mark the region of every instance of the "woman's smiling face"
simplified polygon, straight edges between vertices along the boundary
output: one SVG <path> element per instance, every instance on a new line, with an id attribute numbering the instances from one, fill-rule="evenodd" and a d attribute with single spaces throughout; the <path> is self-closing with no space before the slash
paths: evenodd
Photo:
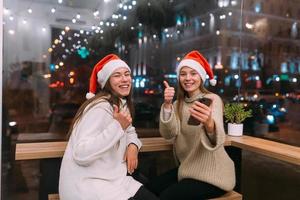
<path id="1" fill-rule="evenodd" d="M 183 67 L 182 67 L 180 71 L 179 78 L 180 83 L 185 92 L 187 92 L 189 97 L 193 96 L 199 93 L 200 92 L 200 88 L 199 90 L 202 81 L 200 76 L 198 72 L 195 70 L 189 67 L 185 67 L 187 66 Z"/>
<path id="2" fill-rule="evenodd" d="M 120 97 L 122 98 L 128 96 L 130 92 L 131 88 L 132 80 L 131 76 L 131 72 L 126 67 L 122 67 L 115 70 L 110 77 L 109 82 L 113 91 Z"/>

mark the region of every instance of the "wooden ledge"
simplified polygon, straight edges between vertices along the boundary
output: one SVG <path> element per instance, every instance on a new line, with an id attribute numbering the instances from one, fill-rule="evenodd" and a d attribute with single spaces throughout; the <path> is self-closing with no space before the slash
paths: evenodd
<path id="1" fill-rule="evenodd" d="M 293 164 L 300 165 L 300 147 L 298 147 L 268 140 L 254 137 L 248 136 L 237 137 L 227 136 L 231 142 L 231 146 L 232 146 L 260 154 L 273 158 L 288 162 Z"/>
<path id="2" fill-rule="evenodd" d="M 16 144 L 16 148 L 15 159 L 18 160 L 41 159 L 48 158 L 57 158 L 62 157 L 65 151 L 67 143 L 66 141 L 61 141 L 59 142 L 49 142 L 27 143 L 22 143 Z M 167 151 L 172 150 L 172 142 L 168 141 L 161 137 L 153 137 L 151 138 L 142 138 L 140 139 L 143 144 L 143 145 L 140 151 L 142 152 L 146 152 Z"/>
<path id="3" fill-rule="evenodd" d="M 224 146 L 231 146 L 261 154 L 270 157 L 274 158 L 294 164 L 300 165 L 300 147 L 293 146 L 259 138 L 249 136 L 245 136 L 237 137 L 227 136 Z M 66 140 L 62 142 L 52 142 L 30 143 L 21 143 L 16 145 L 16 150 L 15 159 L 18 160 L 41 159 L 48 158 L 58 158 L 63 156 L 67 144 Z M 155 137 L 151 138 L 141 138 L 143 145 L 140 152 L 146 152 L 167 151 L 172 149 L 172 143 L 168 141 L 161 137 Z"/>

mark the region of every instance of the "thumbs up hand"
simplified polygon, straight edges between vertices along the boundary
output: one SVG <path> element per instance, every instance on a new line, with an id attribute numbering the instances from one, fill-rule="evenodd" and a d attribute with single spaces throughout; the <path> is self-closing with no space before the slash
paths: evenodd
<path id="1" fill-rule="evenodd" d="M 113 118 L 117 120 L 120 124 L 124 131 L 125 130 L 126 130 L 128 126 L 132 123 L 132 119 L 130 113 L 127 111 L 123 111 L 119 112 L 119 108 L 115 105 L 113 105 Z"/>
<path id="2" fill-rule="evenodd" d="M 165 87 L 164 94 L 164 100 L 165 108 L 170 109 L 171 107 L 172 102 L 175 92 L 175 91 L 174 87 L 170 87 L 167 81 L 165 81 L 163 82 Z"/>

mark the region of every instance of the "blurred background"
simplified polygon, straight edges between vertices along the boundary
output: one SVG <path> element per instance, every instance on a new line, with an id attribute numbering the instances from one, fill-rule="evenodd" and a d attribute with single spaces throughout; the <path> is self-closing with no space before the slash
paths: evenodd
<path id="1" fill-rule="evenodd" d="M 159 112 L 163 97 L 163 80 L 167 80 L 171 85 L 176 87 L 176 67 L 186 53 L 192 50 L 198 50 L 206 57 L 212 68 L 218 81 L 217 86 L 211 88 L 207 82 L 206 88 L 222 97 L 224 103 L 238 101 L 243 103 L 246 109 L 253 109 L 253 117 L 247 119 L 244 124 L 244 134 L 278 141 L 300 147 L 300 1 L 294 0 L 84 0 L 3 0 L 3 59 L 2 168 L 2 194 L 5 199 L 38 199 L 39 161 L 14 162 L 15 143 L 64 140 L 73 117 L 80 106 L 85 100 L 85 95 L 88 90 L 89 77 L 93 67 L 101 58 L 110 53 L 115 53 L 128 63 L 132 70 L 135 111 L 134 123 L 140 137 L 150 137 L 159 136 L 158 129 Z M 299 178 L 299 167 L 296 174 Z"/>

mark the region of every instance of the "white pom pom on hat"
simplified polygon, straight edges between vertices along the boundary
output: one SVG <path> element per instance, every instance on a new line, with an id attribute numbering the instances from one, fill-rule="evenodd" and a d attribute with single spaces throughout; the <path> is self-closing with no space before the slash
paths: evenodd
<path id="1" fill-rule="evenodd" d="M 107 81 L 111 75 L 115 70 L 119 68 L 124 67 L 128 68 L 129 71 L 131 71 L 128 65 L 116 55 L 114 54 L 109 54 L 99 61 L 94 67 L 91 76 L 90 75 L 89 91 L 86 95 L 86 98 L 89 99 L 95 96 L 95 95 L 97 91 L 97 87 L 98 83 L 100 85 L 101 89 L 103 89 Z"/>
<path id="2" fill-rule="evenodd" d="M 179 73 L 182 67 L 189 67 L 197 71 L 199 74 L 203 82 L 205 82 L 206 78 L 206 75 L 208 75 L 209 79 L 210 85 L 215 86 L 217 82 L 218 81 L 214 79 L 214 75 L 212 70 L 208 62 L 207 61 L 198 51 L 194 50 L 194 51 L 189 52 L 182 60 L 179 64 L 177 68 L 177 76 L 179 76 Z"/>

